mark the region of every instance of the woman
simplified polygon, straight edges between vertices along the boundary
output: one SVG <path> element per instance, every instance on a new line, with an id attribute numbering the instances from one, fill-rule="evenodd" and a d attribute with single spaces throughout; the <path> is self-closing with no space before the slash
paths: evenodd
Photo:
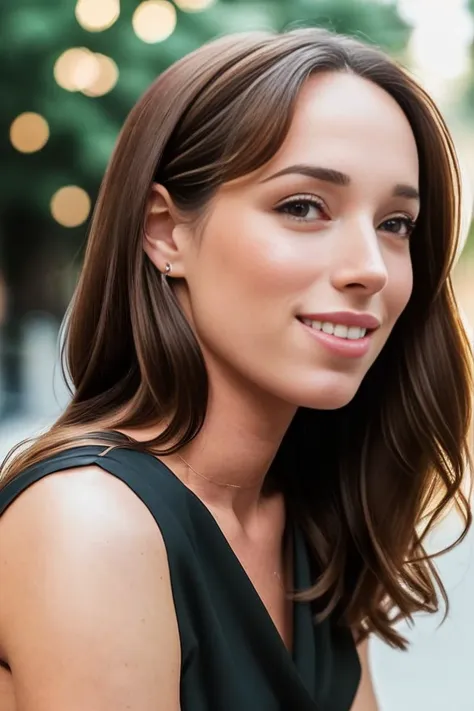
<path id="1" fill-rule="evenodd" d="M 74 388 L 73 401 L 51 430 L 7 460 L 2 475 L 0 535 L 0 653 L 6 678 L 20 711 L 126 710 L 206 711 L 277 710 L 370 711 L 376 703 L 367 667 L 367 638 L 373 632 L 395 647 L 405 647 L 393 619 L 437 610 L 436 573 L 423 548 L 424 533 L 453 502 L 461 508 L 467 525 L 471 516 L 460 485 L 468 458 L 466 442 L 470 415 L 471 361 L 449 278 L 459 225 L 459 181 L 455 154 L 446 128 L 434 104 L 406 73 L 373 48 L 313 28 L 283 34 L 253 33 L 219 39 L 184 58 L 162 74 L 129 115 L 106 174 L 93 221 L 83 270 L 68 321 L 67 361 Z"/>

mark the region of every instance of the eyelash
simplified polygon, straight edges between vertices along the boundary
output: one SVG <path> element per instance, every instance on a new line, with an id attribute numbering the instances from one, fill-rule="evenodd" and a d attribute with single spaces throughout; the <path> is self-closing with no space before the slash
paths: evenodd
<path id="1" fill-rule="evenodd" d="M 281 214 L 288 214 L 285 211 L 295 205 L 308 204 L 325 213 L 325 206 L 322 200 L 319 199 L 312 195 L 299 195 L 290 198 L 279 204 L 275 209 L 275 210 Z M 287 215 L 292 219 L 299 221 L 305 221 L 306 217 L 299 217 L 292 215 Z"/>
<path id="2" fill-rule="evenodd" d="M 291 215 L 286 211 L 293 206 L 306 204 L 316 208 L 327 216 L 325 208 L 324 202 L 313 195 L 299 195 L 288 199 L 276 207 L 275 211 L 281 214 L 285 214 L 291 219 L 300 222 L 306 222 L 308 218 L 304 217 Z M 407 240 L 411 236 L 416 226 L 416 221 L 407 215 L 399 214 L 386 219 L 382 224 L 398 221 L 403 223 L 406 228 L 406 235 L 398 235 Z M 397 235 L 397 232 L 388 231 L 388 233 Z"/>

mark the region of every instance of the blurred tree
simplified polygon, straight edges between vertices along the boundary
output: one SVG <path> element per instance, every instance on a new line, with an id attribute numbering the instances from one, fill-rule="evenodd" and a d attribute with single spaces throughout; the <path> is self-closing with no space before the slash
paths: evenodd
<path id="1" fill-rule="evenodd" d="M 465 119 L 467 120 L 467 125 L 472 125 L 472 121 L 474 120 L 474 35 L 470 47 L 470 65 L 471 69 L 468 76 L 468 85 L 464 94 L 464 100 L 463 102 L 466 113 Z M 466 247 L 466 253 L 472 254 L 474 251 L 474 220 L 471 225 Z M 471 14 L 473 23 L 474 23 L 474 0 L 467 0 L 467 8 Z"/>
<path id="2" fill-rule="evenodd" d="M 470 48 L 471 70 L 469 77 L 469 87 L 466 96 L 467 102 L 473 113 L 474 111 L 474 35 L 473 37 Z M 474 0 L 467 0 L 466 6 L 468 10 L 472 16 L 472 20 L 474 23 Z"/>
<path id="3" fill-rule="evenodd" d="M 132 15 L 139 0 L 122 0 L 121 18 L 105 32 L 85 32 L 75 19 L 73 0 L 4 0 L 0 5 L 0 60 L 3 71 L 0 79 L 3 101 L 0 123 L 0 158 L 2 165 L 0 200 L 0 214 L 13 205 L 21 205 L 22 210 L 35 207 L 46 213 L 49 209 L 50 198 L 59 187 L 71 183 L 78 184 L 95 193 L 121 124 L 134 102 L 157 75 L 176 59 L 214 37 L 223 33 L 261 28 L 279 30 L 308 23 L 321 25 L 377 43 L 394 53 L 400 53 L 406 45 L 409 29 L 397 14 L 395 4 L 348 0 L 220 0 L 203 12 L 186 13 L 179 10 L 176 30 L 165 42 L 148 45 L 137 38 L 131 26 Z M 119 67 L 120 77 L 116 87 L 104 97 L 93 98 L 64 90 L 56 84 L 53 75 L 54 62 L 67 49 L 74 46 L 84 46 L 113 58 Z M 51 131 L 50 140 L 42 150 L 33 154 L 20 154 L 10 144 L 8 138 L 9 127 L 14 118 L 23 111 L 35 111 L 47 118 Z M 52 222 L 50 229 L 56 231 Z"/>

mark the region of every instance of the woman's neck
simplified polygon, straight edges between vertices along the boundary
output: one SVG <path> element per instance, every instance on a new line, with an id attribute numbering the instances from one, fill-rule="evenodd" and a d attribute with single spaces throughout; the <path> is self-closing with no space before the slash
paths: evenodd
<path id="1" fill-rule="evenodd" d="M 245 523 L 255 518 L 264 498 L 263 489 L 267 474 L 295 412 L 296 408 L 242 389 L 237 390 L 220 383 L 219 388 L 211 387 L 205 421 L 199 434 L 177 454 L 160 457 L 190 489 L 208 506 L 234 517 L 245 527 Z M 156 425 L 138 430 L 121 430 L 139 440 L 150 439 L 157 436 L 165 425 Z"/>

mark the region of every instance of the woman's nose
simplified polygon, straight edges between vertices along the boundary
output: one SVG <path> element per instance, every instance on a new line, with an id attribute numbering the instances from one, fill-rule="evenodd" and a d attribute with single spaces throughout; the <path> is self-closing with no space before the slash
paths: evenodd
<path id="1" fill-rule="evenodd" d="M 378 234 L 372 224 L 353 224 L 346 227 L 335 250 L 333 261 L 332 280 L 333 286 L 339 290 L 357 289 L 366 294 L 374 294 L 381 291 L 386 285 L 388 278 L 387 267 L 380 246 Z"/>

